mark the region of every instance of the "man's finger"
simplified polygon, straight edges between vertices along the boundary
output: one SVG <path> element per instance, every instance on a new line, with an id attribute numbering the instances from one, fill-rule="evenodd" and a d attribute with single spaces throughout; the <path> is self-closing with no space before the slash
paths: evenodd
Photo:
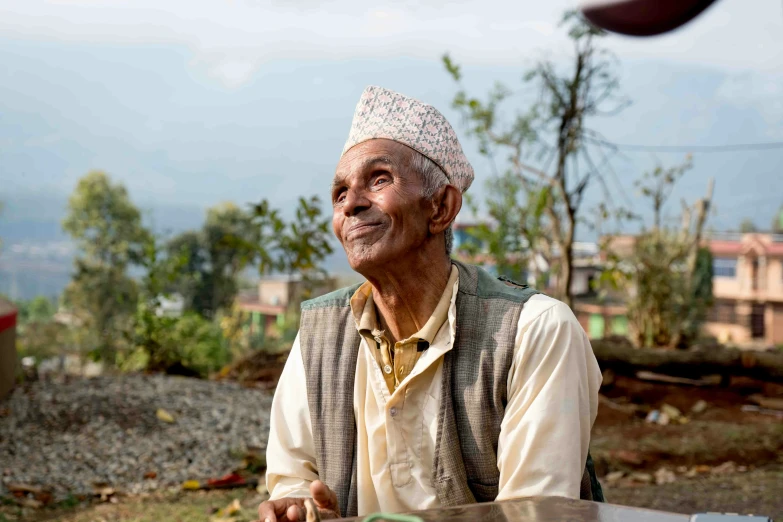
<path id="1" fill-rule="evenodd" d="M 260 522 L 277 522 L 277 518 L 274 506 L 273 501 L 265 501 L 260 504 L 258 508 L 258 516 Z"/>
<path id="2" fill-rule="evenodd" d="M 288 522 L 305 522 L 305 514 L 304 501 L 307 499 L 302 499 L 302 505 L 292 506 L 289 508 L 287 513 L 288 517 Z"/>
<path id="3" fill-rule="evenodd" d="M 321 512 L 323 518 L 335 518 L 332 516 L 328 516 L 324 513 L 328 511 L 333 512 L 336 517 L 340 517 L 340 513 L 339 506 L 336 494 L 325 484 L 319 480 L 315 480 L 310 487 L 310 491 L 317 506 Z"/>
<path id="4" fill-rule="evenodd" d="M 303 498 L 284 498 L 282 499 L 265 501 L 259 505 L 258 512 L 260 522 L 295 522 L 297 520 L 288 521 L 287 512 L 290 507 L 303 504 Z"/>

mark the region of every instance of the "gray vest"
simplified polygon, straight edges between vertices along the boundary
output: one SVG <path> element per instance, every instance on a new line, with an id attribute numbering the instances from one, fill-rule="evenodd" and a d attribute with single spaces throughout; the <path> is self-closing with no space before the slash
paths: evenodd
<path id="1" fill-rule="evenodd" d="M 459 270 L 459 286 L 456 301 L 456 335 L 453 348 L 443 358 L 441 394 L 432 478 L 440 503 L 443 507 L 495 500 L 499 489 L 497 450 L 500 428 L 507 402 L 507 377 L 512 361 L 518 321 L 523 305 L 537 291 L 505 280 L 498 280 L 480 268 L 454 261 Z M 312 423 L 317 468 L 320 479 L 336 493 L 342 516 L 357 516 L 356 441 L 356 425 L 353 406 L 354 384 L 358 351 L 361 340 L 351 313 L 350 299 L 357 289 L 357 285 L 302 303 L 299 339 L 305 368 L 308 400 Z M 589 454 L 580 492 L 583 499 L 604 501 Z"/>

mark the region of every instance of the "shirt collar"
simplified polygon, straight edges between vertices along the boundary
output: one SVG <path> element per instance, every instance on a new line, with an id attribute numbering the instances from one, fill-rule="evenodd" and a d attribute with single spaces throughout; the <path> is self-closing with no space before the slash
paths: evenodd
<path id="1" fill-rule="evenodd" d="M 449 310 L 453 300 L 455 285 L 460 275 L 456 265 L 452 265 L 450 276 L 443 293 L 432 315 L 421 329 L 403 342 L 414 339 L 422 340 L 431 345 L 438 332 L 448 318 Z M 365 282 L 359 287 L 350 300 L 351 309 L 358 331 L 363 335 L 374 336 L 373 331 L 378 330 L 379 326 L 376 309 L 373 301 L 372 286 L 369 282 Z"/>

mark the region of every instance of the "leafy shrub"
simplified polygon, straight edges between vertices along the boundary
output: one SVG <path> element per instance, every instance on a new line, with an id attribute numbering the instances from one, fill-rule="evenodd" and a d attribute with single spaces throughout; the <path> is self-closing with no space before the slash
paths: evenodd
<path id="1" fill-rule="evenodd" d="M 180 317 L 161 316 L 156 313 L 156 303 L 149 303 L 140 302 L 137 309 L 135 324 L 135 339 L 138 353 L 131 353 L 122 366 L 133 371 L 146 362 L 146 369 L 150 371 L 168 371 L 176 367 L 183 367 L 203 376 L 222 367 L 230 361 L 230 353 L 226 345 L 220 325 L 193 312 L 189 312 Z"/>

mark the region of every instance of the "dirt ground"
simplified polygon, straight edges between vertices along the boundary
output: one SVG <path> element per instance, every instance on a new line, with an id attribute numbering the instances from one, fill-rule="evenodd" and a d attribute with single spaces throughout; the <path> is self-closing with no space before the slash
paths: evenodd
<path id="1" fill-rule="evenodd" d="M 604 486 L 607 499 L 610 503 L 688 514 L 712 511 L 764 514 L 776 520 L 783 520 L 783 466 L 752 470 L 745 473 L 725 476 L 708 475 L 664 485 Z M 219 510 L 224 509 L 235 500 L 239 501 L 240 511 L 232 514 L 233 522 L 249 522 L 255 520 L 256 507 L 264 499 L 254 491 L 234 490 L 230 491 L 187 493 L 181 492 L 147 496 L 120 498 L 117 504 L 107 503 L 74 507 L 22 512 L 17 508 L 6 506 L 0 510 L 0 521 L 24 520 L 74 522 L 157 522 L 161 521 L 204 522 L 221 518 Z"/>
<path id="2" fill-rule="evenodd" d="M 748 397 L 754 394 L 777 398 L 783 396 L 783 386 L 736 378 L 726 387 L 698 387 L 663 384 L 618 377 L 613 386 L 601 391 L 604 396 L 593 431 L 591 450 L 609 502 L 613 503 L 688 514 L 708 511 L 764 514 L 783 520 L 783 420 L 774 416 L 742 411 L 742 406 L 749 403 Z M 650 409 L 659 409 L 665 404 L 678 408 L 688 420 L 685 424 L 673 422 L 665 426 L 644 422 Z M 707 404 L 701 414 L 690 411 L 700 400 Z"/>
<path id="3" fill-rule="evenodd" d="M 130 497 L 119 497 L 115 503 L 81 504 L 77 506 L 21 512 L 12 510 L 7 506 L 0 511 L 0 522 L 22 520 L 38 522 L 170 522 L 203 522 L 212 521 L 251 522 L 257 519 L 256 511 L 258 506 L 265 498 L 253 490 L 231 490 L 207 492 L 163 492 L 151 495 Z M 228 510 L 229 506 L 238 507 L 238 510 Z M 231 506 L 238 500 L 238 506 Z"/>
<path id="4" fill-rule="evenodd" d="M 605 487 L 607 499 L 610 503 L 688 514 L 703 512 L 722 512 L 765 515 L 777 520 L 783 520 L 783 466 L 774 466 L 769 468 L 752 470 L 745 473 L 722 476 L 706 476 L 663 485 Z"/>
<path id="5" fill-rule="evenodd" d="M 611 387 L 605 387 L 593 433 L 591 451 L 608 501 L 612 503 L 689 514 L 708 511 L 766 515 L 783 521 L 783 418 L 740 410 L 752 394 L 762 394 L 767 397 L 783 397 L 783 386 L 738 379 L 725 386 L 699 387 L 664 384 L 617 377 Z M 36 510 L 25 510 L 13 505 L 0 506 L 0 522 L 16 520 L 59 520 L 71 522 L 112 521 L 140 522 L 174 520 L 186 522 L 215 520 L 216 511 L 227 506 L 235 499 L 239 501 L 241 509 L 233 515 L 235 522 L 254 521 L 256 508 L 261 498 L 255 491 L 234 490 L 206 493 L 165 492 L 144 497 L 119 497 L 116 504 L 83 504 Z M 663 425 L 647 423 L 645 418 L 651 409 L 660 409 L 664 404 L 677 408 L 687 420 Z M 690 411 L 700 400 L 707 404 L 700 414 Z"/>

